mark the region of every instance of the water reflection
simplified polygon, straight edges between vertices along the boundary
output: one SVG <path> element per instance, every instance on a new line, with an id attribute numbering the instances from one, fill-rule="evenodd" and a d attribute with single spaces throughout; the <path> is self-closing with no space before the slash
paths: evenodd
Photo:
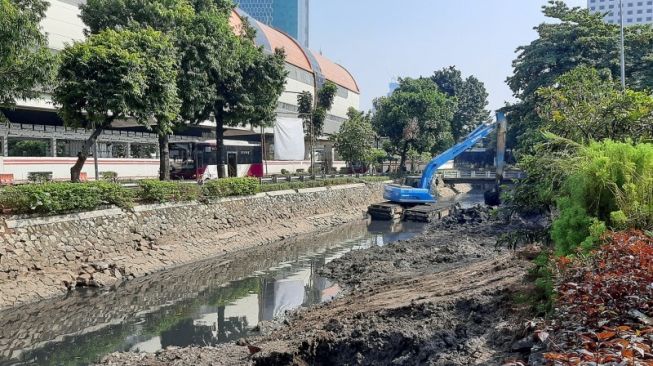
<path id="1" fill-rule="evenodd" d="M 350 251 L 388 244 L 396 240 L 407 239 L 422 231 L 425 226 L 414 223 L 394 223 L 374 222 L 349 225 L 329 233 L 232 256 L 189 266 L 125 284 L 111 291 L 74 294 L 64 299 L 29 305 L 0 314 L 0 365 L 31 364 L 54 365 L 82 365 L 94 362 L 104 355 L 116 351 L 130 351 L 153 352 L 171 346 L 212 345 L 234 341 L 247 335 L 260 321 L 270 320 L 298 307 L 329 301 L 341 291 L 339 286 L 316 274 L 319 268 Z"/>

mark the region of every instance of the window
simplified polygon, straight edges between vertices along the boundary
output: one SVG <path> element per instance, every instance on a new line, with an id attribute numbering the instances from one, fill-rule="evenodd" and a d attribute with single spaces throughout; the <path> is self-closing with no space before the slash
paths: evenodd
<path id="1" fill-rule="evenodd" d="M 637 22 L 642 22 L 642 18 L 637 18 Z"/>
<path id="2" fill-rule="evenodd" d="M 651 21 L 653 21 L 653 17 L 647 17 L 646 20 L 650 22 Z"/>
<path id="3" fill-rule="evenodd" d="M 643 14 L 643 10 L 639 9 L 641 10 L 637 10 L 637 14 Z"/>

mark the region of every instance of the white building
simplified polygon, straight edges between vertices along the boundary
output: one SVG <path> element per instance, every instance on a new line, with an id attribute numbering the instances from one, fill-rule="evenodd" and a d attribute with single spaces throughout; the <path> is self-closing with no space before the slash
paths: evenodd
<path id="1" fill-rule="evenodd" d="M 620 24 L 621 13 L 620 12 L 620 2 L 623 1 L 624 21 L 624 25 L 647 24 L 653 24 L 653 0 L 588 0 L 588 8 L 591 12 L 596 13 L 605 14 L 604 18 L 607 23 L 614 24 Z"/>
<path id="2" fill-rule="evenodd" d="M 0 126 L 0 174 L 13 174 L 16 181 L 25 180 L 29 172 L 52 171 L 55 178 L 65 179 L 83 140 L 88 136 L 88 132 L 64 127 L 49 96 L 45 93 L 39 100 L 19 100 L 15 110 L 0 109 L 11 122 L 8 126 Z M 302 122 L 297 118 L 297 92 L 307 91 L 314 93 L 327 79 L 338 85 L 338 92 L 326 122 L 323 136 L 315 149 L 317 160 L 327 160 L 337 168 L 345 165 L 337 157 L 326 137 L 338 131 L 350 107 L 360 109 L 360 91 L 354 78 L 346 69 L 318 53 L 302 47 L 295 39 L 250 17 L 238 9 L 231 16 L 230 23 L 236 30 L 246 17 L 257 32 L 256 42 L 270 53 L 277 48 L 285 48 L 288 76 L 285 91 L 279 99 L 278 118 L 293 119 L 300 127 Z M 157 144 L 157 137 L 140 127 L 131 126 L 123 122 L 115 124 L 98 139 L 98 156 L 100 160 L 100 171 L 117 171 L 120 177 L 144 178 L 158 176 L 158 164 L 153 147 Z M 79 17 L 79 5 L 82 0 L 50 0 L 50 6 L 42 23 L 43 31 L 47 34 L 50 47 L 55 51 L 60 50 L 67 44 L 84 39 L 85 26 Z M 274 157 L 274 128 L 265 129 L 262 140 L 261 129 L 243 128 L 232 128 L 225 133 L 226 138 L 257 142 L 265 141 L 263 157 L 268 174 L 279 173 L 282 168 L 291 171 L 308 168 L 310 164 L 309 151 L 305 152 L 304 160 L 280 161 Z M 183 142 L 212 139 L 214 123 L 207 121 L 200 126 L 189 128 L 180 135 L 171 137 L 171 141 Z M 11 146 L 15 146 L 16 142 L 30 140 L 46 141 L 45 153 L 34 155 L 11 155 Z M 93 166 L 87 163 L 83 171 L 92 176 Z"/>

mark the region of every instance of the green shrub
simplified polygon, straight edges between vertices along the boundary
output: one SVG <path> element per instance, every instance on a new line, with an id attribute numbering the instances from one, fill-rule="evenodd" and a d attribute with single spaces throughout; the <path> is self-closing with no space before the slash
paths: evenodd
<path id="1" fill-rule="evenodd" d="M 100 172 L 100 176 L 102 180 L 116 182 L 118 177 L 118 173 L 113 171 L 103 171 L 105 172 Z"/>
<path id="2" fill-rule="evenodd" d="M 281 174 L 284 175 L 290 175 L 290 172 L 289 171 L 285 169 L 281 169 Z"/>
<path id="3" fill-rule="evenodd" d="M 28 175 L 28 181 L 32 183 L 41 183 L 48 182 L 52 181 L 52 177 L 53 173 L 51 172 L 29 172 Z"/>
<path id="4" fill-rule="evenodd" d="M 17 214 L 33 213 L 46 214 L 58 214 L 93 210 L 105 205 L 114 205 L 124 208 L 130 208 L 134 202 L 130 191 L 117 184 L 105 182 L 79 183 L 59 183 L 27 184 L 7 187 L 0 190 L 0 204 L 3 208 L 10 209 Z"/>
<path id="5" fill-rule="evenodd" d="M 260 184 L 258 180 L 254 178 L 225 178 L 227 179 L 210 180 L 203 185 L 203 189 L 204 195 L 211 197 L 220 197 L 241 196 L 254 195 L 260 191 Z"/>
<path id="6" fill-rule="evenodd" d="M 138 181 L 139 187 L 138 198 L 143 202 L 152 203 L 181 202 L 197 200 L 200 195 L 200 189 L 197 184 L 151 180 Z"/>
<path id="7" fill-rule="evenodd" d="M 653 228 L 653 145 L 648 143 L 634 144 L 629 142 L 623 143 L 607 140 L 600 142 L 593 142 L 579 149 L 577 155 L 561 188 L 558 203 L 560 214 L 553 224 L 552 237 L 556 245 L 556 255 L 570 255 L 579 245 L 585 250 L 593 248 L 607 228 L 618 229 L 633 228 L 647 230 Z"/>

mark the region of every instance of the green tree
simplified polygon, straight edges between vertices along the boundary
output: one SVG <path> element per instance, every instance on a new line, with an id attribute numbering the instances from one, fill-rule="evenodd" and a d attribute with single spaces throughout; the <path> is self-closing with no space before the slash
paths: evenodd
<path id="1" fill-rule="evenodd" d="M 400 86 L 388 97 L 381 97 L 374 101 L 375 112 L 372 122 L 377 134 L 388 138 L 395 147 L 401 157 L 400 167 L 404 172 L 407 153 L 411 148 L 419 153 L 428 152 L 434 154 L 442 151 L 453 143 L 453 137 L 451 133 L 451 124 L 456 106 L 455 100 L 451 99 L 441 92 L 436 84 L 429 79 L 425 78 L 413 79 L 407 78 L 399 80 Z"/>
<path id="2" fill-rule="evenodd" d="M 88 37 L 86 41 L 75 43 L 66 47 L 61 53 L 61 64 L 58 74 L 59 82 L 54 91 L 53 98 L 65 123 L 72 126 L 78 126 L 93 130 L 78 154 L 78 160 L 71 169 L 71 180 L 77 182 L 90 150 L 102 132 L 115 120 L 128 118 L 147 126 L 154 117 L 159 121 L 174 121 L 177 117 L 179 109 L 179 101 L 176 90 L 176 65 L 177 58 L 173 44 L 167 36 L 157 31 L 148 28 L 140 31 L 125 30 L 121 31 L 107 30 Z"/>
<path id="3" fill-rule="evenodd" d="M 34 98 L 39 96 L 43 87 L 47 87 L 51 80 L 51 75 L 53 71 L 54 58 L 47 46 L 47 38 L 40 30 L 40 21 L 44 18 L 48 3 L 40 0 L 0 0 L 0 107 L 11 107 L 15 105 L 15 99 L 21 99 Z"/>
<path id="4" fill-rule="evenodd" d="M 219 177 L 224 177 L 224 133 L 227 126 L 241 126 L 262 127 L 271 125 L 276 117 L 276 110 L 279 97 L 283 91 L 287 73 L 285 69 L 285 56 L 283 50 L 277 50 L 272 54 L 266 54 L 261 47 L 257 47 L 254 43 L 255 32 L 246 23 L 237 35 L 229 25 L 227 5 L 221 2 L 219 6 L 204 3 L 196 4 L 197 14 L 184 37 L 182 49 L 186 50 L 182 59 L 179 89 L 185 91 L 181 94 L 182 100 L 182 117 L 193 124 L 211 119 L 215 120 L 216 130 L 218 173 Z"/>
<path id="5" fill-rule="evenodd" d="M 593 140 L 613 139 L 623 141 L 633 138 L 650 138 L 652 131 L 650 127 L 653 122 L 653 99 L 648 93 L 629 90 L 622 92 L 619 83 L 613 80 L 609 70 L 598 71 L 588 66 L 580 66 L 556 79 L 555 86 L 539 89 L 537 93 L 538 97 L 538 113 L 542 121 L 542 128 L 560 136 L 577 142 L 588 143 Z"/>
<path id="6" fill-rule="evenodd" d="M 351 167 L 358 163 L 371 164 L 376 157 L 373 150 L 375 134 L 371 122 L 371 116 L 350 108 L 348 112 L 348 119 L 340 127 L 339 132 L 331 137 L 339 154 Z"/>
<path id="7" fill-rule="evenodd" d="M 332 82 L 328 81 L 318 89 L 315 102 L 312 94 L 307 91 L 301 93 L 297 96 L 299 117 L 304 121 L 304 129 L 309 140 L 311 155 L 311 167 L 314 166 L 313 148 L 317 137 L 322 135 L 324 126 L 328 113 L 332 107 L 337 93 L 337 85 Z"/>
<path id="8" fill-rule="evenodd" d="M 458 142 L 482 123 L 488 121 L 491 113 L 486 109 L 488 102 L 488 94 L 483 83 L 473 76 L 463 79 L 461 72 L 453 66 L 435 72 L 431 79 L 437 84 L 441 91 L 448 96 L 457 100 L 457 105 L 451 125 L 451 130 L 455 141 Z"/>
<path id="9" fill-rule="evenodd" d="M 195 49 L 186 42 L 187 33 L 196 15 L 195 10 L 189 0 L 89 0 L 81 6 L 81 17 L 92 35 L 106 29 L 137 29 L 148 27 L 163 32 L 170 37 L 177 49 L 177 63 L 181 65 L 186 53 Z M 174 121 L 157 120 L 154 129 L 159 138 L 159 156 L 160 160 L 159 179 L 164 180 L 170 180 L 169 147 L 169 136 L 185 122 L 181 117 Z M 194 95 L 193 91 L 188 88 L 191 84 L 185 83 L 185 95 Z M 183 73 L 177 72 L 177 83 L 181 85 Z M 182 99 L 187 102 L 187 97 Z"/>
<path id="10" fill-rule="evenodd" d="M 610 70 L 613 76 L 620 75 L 619 38 L 619 26 L 604 22 L 601 14 L 591 14 L 588 9 L 570 8 L 562 1 L 551 1 L 543 9 L 544 14 L 555 21 L 537 26 L 538 38 L 528 45 L 522 46 L 517 49 L 518 56 L 513 62 L 514 73 L 507 81 L 515 96 L 520 101 L 506 108 L 511 127 L 509 131 L 509 145 L 532 146 L 535 140 L 533 133 L 539 129 L 542 121 L 536 110 L 539 99 L 537 92 L 540 88 L 552 86 L 557 78 L 581 65 Z M 629 87 L 635 90 L 647 89 L 653 87 L 653 28 L 649 26 L 633 26 L 626 28 L 625 34 L 627 83 Z"/>

